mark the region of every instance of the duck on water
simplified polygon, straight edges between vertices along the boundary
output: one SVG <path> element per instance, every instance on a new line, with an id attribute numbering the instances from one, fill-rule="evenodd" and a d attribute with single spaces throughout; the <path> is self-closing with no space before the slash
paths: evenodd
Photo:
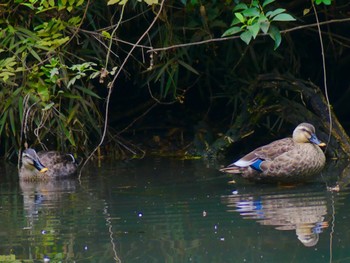
<path id="1" fill-rule="evenodd" d="M 269 144 L 260 147 L 254 150 L 243 157 L 224 168 L 219 170 L 223 172 L 233 174 L 241 174 L 245 178 L 256 181 L 275 181 L 279 182 L 304 181 L 320 172 L 324 167 L 326 160 L 325 155 L 322 149 L 326 144 L 320 141 L 315 134 L 315 129 L 313 125 L 308 123 L 300 123 L 295 129 L 291 138 L 286 138 L 274 141 Z"/>
<path id="2" fill-rule="evenodd" d="M 19 175 L 20 180 L 31 181 L 41 180 L 56 179 L 68 177 L 74 175 L 77 171 L 78 165 L 73 155 L 69 154 L 63 154 L 59 152 L 55 151 L 41 151 L 37 153 L 34 149 L 28 148 L 22 152 L 22 162 L 20 170 Z"/>

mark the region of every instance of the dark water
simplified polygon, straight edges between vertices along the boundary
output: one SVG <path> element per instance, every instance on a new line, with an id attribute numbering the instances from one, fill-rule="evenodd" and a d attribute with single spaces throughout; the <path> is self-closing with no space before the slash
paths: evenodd
<path id="1" fill-rule="evenodd" d="M 337 164 L 329 166 L 315 182 L 291 188 L 274 185 L 264 185 L 254 184 L 238 179 L 236 184 L 226 184 L 229 179 L 200 160 L 145 159 L 126 162 L 106 163 L 100 168 L 91 166 L 84 170 L 81 182 L 70 180 L 47 183 L 18 183 L 16 167 L 2 166 L 0 188 L 0 262 L 43 262 L 45 257 L 52 262 L 296 262 L 350 262 L 350 200 L 346 177 L 342 183 L 340 192 L 327 191 L 326 185 L 333 185 L 340 176 L 349 173 Z"/>

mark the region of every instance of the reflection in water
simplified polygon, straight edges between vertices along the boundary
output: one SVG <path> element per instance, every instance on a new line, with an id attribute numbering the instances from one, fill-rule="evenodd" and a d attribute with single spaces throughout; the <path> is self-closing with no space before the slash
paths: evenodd
<path id="1" fill-rule="evenodd" d="M 23 208 L 25 216 L 25 220 L 23 220 L 22 228 L 23 234 L 31 237 L 24 241 L 25 246 L 29 248 L 25 253 L 24 258 L 46 258 L 46 260 L 61 260 L 62 252 L 65 251 L 66 257 L 73 257 L 74 254 L 71 247 L 66 244 L 74 244 L 74 239 L 72 235 L 67 235 L 63 245 L 62 243 L 57 241 L 62 233 L 62 222 L 58 215 L 61 210 L 65 209 L 64 207 L 67 203 L 66 198 L 76 191 L 76 180 L 54 180 L 56 181 L 40 182 L 21 182 L 19 183 L 23 198 Z M 38 247 L 40 246 L 44 247 L 39 255 L 37 251 L 33 251 L 30 247 Z M 54 253 L 51 251 L 57 251 Z"/>
<path id="2" fill-rule="evenodd" d="M 222 263 L 241 262 L 286 262 L 286 257 L 294 262 L 329 262 L 330 234 L 332 230 L 332 243 L 334 248 L 333 259 L 344 262 L 350 257 L 350 253 L 347 245 L 350 241 L 350 230 L 348 226 L 350 211 L 350 190 L 337 193 L 327 192 L 324 182 L 310 184 L 291 189 L 281 189 L 277 186 L 259 185 L 237 180 L 239 187 L 237 194 L 232 194 L 232 185 L 227 185 L 228 178 L 197 160 L 145 159 L 122 162 L 104 163 L 101 169 L 91 166 L 85 171 L 81 182 L 68 180 L 42 183 L 19 183 L 16 169 L 6 172 L 0 168 L 0 222 L 0 261 L 5 257 L 14 258 L 20 262 L 41 262 L 47 257 L 53 262 L 92 262 L 96 263 L 115 262 L 141 263 L 154 262 L 218 262 Z M 324 173 L 324 177 L 331 177 L 333 182 L 341 172 L 334 167 L 330 167 L 329 171 L 338 173 Z M 305 248 L 295 237 L 295 231 L 304 244 L 309 246 L 314 245 L 313 249 Z M 332 214 L 332 228 L 326 225 Z M 277 231 L 268 225 L 281 229 L 294 231 Z"/>
<path id="3" fill-rule="evenodd" d="M 40 182 L 20 182 L 20 188 L 22 192 L 24 209 L 26 214 L 27 219 L 32 222 L 33 219 L 36 220 L 40 209 L 44 209 L 50 208 L 55 210 L 62 199 L 63 196 L 67 194 L 72 193 L 76 190 L 76 180 L 54 180 L 56 181 Z"/>
<path id="4" fill-rule="evenodd" d="M 244 219 L 251 219 L 255 220 L 262 225 L 266 225 L 275 226 L 275 229 L 280 230 L 295 230 L 298 238 L 304 245 L 308 247 L 315 246 L 319 239 L 319 234 L 323 232 L 323 229 L 328 227 L 328 222 L 324 220 L 327 213 L 327 202 L 324 195 L 305 193 L 284 193 L 286 194 L 264 195 L 256 196 L 247 194 L 239 195 L 227 195 L 222 197 L 222 201 L 229 207 L 228 211 L 233 212 L 231 211 L 239 212 Z"/>

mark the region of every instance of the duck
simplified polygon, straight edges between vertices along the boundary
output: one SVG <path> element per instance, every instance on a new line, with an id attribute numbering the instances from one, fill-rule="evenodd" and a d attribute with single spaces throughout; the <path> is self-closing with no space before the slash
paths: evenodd
<path id="1" fill-rule="evenodd" d="M 26 148 L 22 153 L 22 162 L 21 167 L 19 173 L 20 180 L 29 181 L 33 181 L 64 178 L 74 175 L 77 172 L 78 164 L 72 154 L 63 154 L 57 151 L 41 151 L 37 153 L 34 149 L 30 148 Z"/>
<path id="2" fill-rule="evenodd" d="M 262 181 L 283 182 L 304 181 L 321 172 L 326 162 L 326 158 L 322 148 L 327 146 L 316 137 L 315 128 L 312 124 L 304 122 L 299 124 L 294 130 L 292 136 L 274 141 L 266 145 L 260 147 L 247 154 L 240 159 L 221 169 L 219 171 L 230 174 L 240 174 L 244 177 L 252 181 Z"/>

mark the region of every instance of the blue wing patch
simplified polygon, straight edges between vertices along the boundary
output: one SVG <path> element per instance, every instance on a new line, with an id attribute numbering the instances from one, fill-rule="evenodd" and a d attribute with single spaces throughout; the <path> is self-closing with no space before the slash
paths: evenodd
<path id="1" fill-rule="evenodd" d="M 257 159 L 255 162 L 250 165 L 250 167 L 251 167 L 255 170 L 259 172 L 263 172 L 263 170 L 261 168 L 261 163 L 264 161 L 261 159 Z"/>

